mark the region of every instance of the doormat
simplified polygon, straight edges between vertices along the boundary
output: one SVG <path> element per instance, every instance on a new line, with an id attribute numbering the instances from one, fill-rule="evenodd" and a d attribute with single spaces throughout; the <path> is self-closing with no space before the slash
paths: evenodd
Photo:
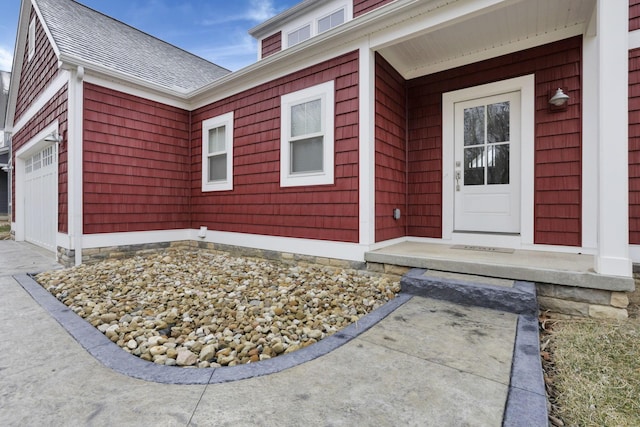
<path id="1" fill-rule="evenodd" d="M 488 247 L 484 246 L 466 245 L 455 245 L 450 248 L 457 249 L 477 251 L 485 252 L 502 253 L 506 253 L 510 254 L 515 252 L 515 249 L 506 248 Z"/>

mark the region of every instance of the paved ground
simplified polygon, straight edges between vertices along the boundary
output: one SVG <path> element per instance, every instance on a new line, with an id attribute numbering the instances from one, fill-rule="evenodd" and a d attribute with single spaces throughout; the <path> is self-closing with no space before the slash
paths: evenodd
<path id="1" fill-rule="evenodd" d="M 226 383 L 187 385 L 165 384 L 133 378 L 106 367 L 82 347 L 12 276 L 18 273 L 44 271 L 56 265 L 50 254 L 23 243 L 0 241 L 0 322 L 2 326 L 0 340 L 0 426 L 78 425 L 229 426 L 498 426 L 502 424 L 511 385 L 513 395 L 530 393 L 525 386 L 515 393 L 510 382 L 518 319 L 517 315 L 481 308 L 463 306 L 427 298 L 404 296 L 405 302 L 369 330 L 323 356 L 276 373 Z M 511 401 L 505 425 L 536 425 L 522 402 L 513 406 Z"/>

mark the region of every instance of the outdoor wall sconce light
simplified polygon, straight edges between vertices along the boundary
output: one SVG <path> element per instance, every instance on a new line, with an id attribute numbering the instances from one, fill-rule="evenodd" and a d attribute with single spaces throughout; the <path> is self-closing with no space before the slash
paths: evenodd
<path id="1" fill-rule="evenodd" d="M 51 134 L 44 138 L 44 141 L 47 142 L 61 143 L 63 139 L 61 135 L 56 131 L 53 131 Z"/>
<path id="2" fill-rule="evenodd" d="M 548 102 L 552 105 L 558 107 L 565 105 L 570 98 L 569 96 L 565 94 L 561 88 L 558 88 L 555 94 L 550 98 Z"/>

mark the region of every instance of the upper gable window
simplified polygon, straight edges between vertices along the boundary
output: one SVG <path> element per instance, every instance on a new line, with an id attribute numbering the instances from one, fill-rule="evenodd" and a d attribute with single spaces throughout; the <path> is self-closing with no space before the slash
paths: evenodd
<path id="1" fill-rule="evenodd" d="M 281 101 L 281 186 L 286 187 L 308 185 L 325 185 L 334 183 L 334 87 L 333 80 L 325 83 L 282 96 Z"/>
<path id="2" fill-rule="evenodd" d="M 35 16 L 31 21 L 28 32 L 28 60 L 30 61 L 33 57 L 35 53 L 35 29 L 36 25 Z"/>
<path id="3" fill-rule="evenodd" d="M 312 25 L 308 24 L 298 29 L 288 33 L 288 46 L 292 46 L 310 38 L 311 34 L 311 26 Z"/>
<path id="4" fill-rule="evenodd" d="M 345 9 L 343 8 L 319 19 L 318 22 L 318 34 L 322 33 L 341 24 L 345 22 Z"/>
<path id="5" fill-rule="evenodd" d="M 202 191 L 221 191 L 233 189 L 233 111 L 226 114 L 203 121 L 202 126 Z"/>

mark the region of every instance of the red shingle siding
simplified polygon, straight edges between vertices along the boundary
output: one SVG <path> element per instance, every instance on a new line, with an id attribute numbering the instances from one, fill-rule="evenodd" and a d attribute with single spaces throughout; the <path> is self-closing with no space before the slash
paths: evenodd
<path id="1" fill-rule="evenodd" d="M 439 238 L 442 233 L 442 182 L 441 178 L 442 150 L 442 93 L 527 74 L 535 73 L 536 112 L 535 117 L 536 134 L 535 145 L 535 210 L 534 239 L 537 244 L 580 246 L 581 242 L 581 65 L 582 49 L 580 36 L 416 79 L 409 81 L 409 216 L 409 235 Z M 566 111 L 550 112 L 548 106 L 548 97 L 556 87 L 563 87 L 571 97 Z"/>
<path id="2" fill-rule="evenodd" d="M 68 109 L 68 94 L 67 87 L 65 84 L 49 101 L 46 105 L 27 122 L 23 128 L 13 135 L 12 140 L 13 164 L 15 164 L 15 153 L 46 127 L 58 119 L 59 131 L 65 141 L 67 137 Z M 67 167 L 67 145 L 63 143 L 59 146 L 58 169 L 59 173 L 58 184 L 58 232 L 67 233 L 68 226 Z M 12 186 L 12 200 L 15 200 L 15 186 Z M 15 218 L 15 204 L 12 205 L 12 213 Z M 15 170 L 13 177 L 15 180 Z"/>
<path id="3" fill-rule="evenodd" d="M 373 10 L 383 6 L 388 3 L 389 3 L 395 0 L 353 0 L 353 16 L 356 17 Z"/>
<path id="4" fill-rule="evenodd" d="M 640 49 L 629 50 L 629 242 L 632 244 L 640 244 Z"/>
<path id="5" fill-rule="evenodd" d="M 192 152 L 192 227 L 207 226 L 212 230 L 337 241 L 354 242 L 359 241 L 358 181 L 358 52 L 352 52 L 268 83 L 259 86 L 199 109 L 193 113 Z M 280 96 L 324 82 L 335 80 L 335 185 L 280 188 Z M 202 193 L 201 188 L 201 129 L 202 121 L 234 110 L 234 187 L 232 191 Z"/>
<path id="6" fill-rule="evenodd" d="M 279 32 L 267 37 L 262 40 L 262 58 L 265 58 L 282 50 L 282 32 Z"/>
<path id="7" fill-rule="evenodd" d="M 632 31 L 640 29 L 640 0 L 629 0 L 629 31 Z"/>
<path id="8" fill-rule="evenodd" d="M 84 87 L 84 149 L 83 154 L 84 176 L 84 230 L 85 234 L 176 229 L 189 228 L 189 192 L 188 188 L 189 150 L 188 144 L 189 126 L 189 115 L 187 111 L 87 83 Z"/>
<path id="9" fill-rule="evenodd" d="M 40 22 L 36 17 L 36 32 L 35 55 L 28 61 L 28 49 L 29 41 L 26 39 L 22 71 L 20 78 L 14 122 L 18 120 L 26 110 L 40 94 L 44 91 L 46 87 L 58 73 L 57 58 L 54 51 Z M 31 19 L 36 15 L 32 8 Z"/>
<path id="10" fill-rule="evenodd" d="M 378 242 L 404 236 L 407 218 L 405 209 L 407 188 L 406 176 L 406 103 L 405 82 L 401 75 L 382 57 L 376 53 L 375 100 L 375 134 L 376 142 L 375 165 L 375 199 L 376 207 L 375 240 Z M 402 211 L 400 220 L 393 219 L 392 212 L 396 207 Z"/>

